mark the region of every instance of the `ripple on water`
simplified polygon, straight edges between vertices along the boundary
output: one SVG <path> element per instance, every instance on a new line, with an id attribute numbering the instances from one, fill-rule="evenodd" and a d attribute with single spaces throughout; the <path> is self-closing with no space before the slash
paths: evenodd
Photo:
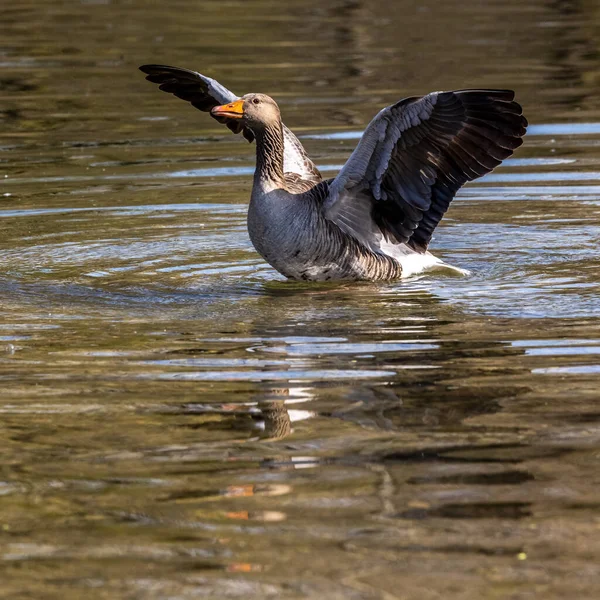
<path id="1" fill-rule="evenodd" d="M 433 350 L 440 348 L 437 344 L 420 341 L 412 341 L 395 342 L 390 340 L 382 343 L 293 343 L 287 346 L 258 346 L 247 349 L 250 351 L 256 351 L 269 352 L 294 356 L 306 356 L 336 354 L 354 354 L 375 353 L 398 352 L 409 352 Z"/>
<path id="2" fill-rule="evenodd" d="M 7 106 L 1 126 L 9 141 L 1 146 L 0 337 L 2 495 L 2 590 L 10 597 L 257 598 L 428 598 L 538 595 L 548 600 L 598 597 L 598 458 L 600 183 L 594 2 L 443 2 L 404 11 L 368 2 L 257 3 L 231 17 L 232 5 L 212 1 L 180 11 L 165 3 L 90 2 L 51 3 L 23 0 L 3 12 L 6 55 L 0 70 Z M 464 81 L 514 84 L 532 122 L 525 145 L 493 174 L 465 187 L 455 200 L 433 239 L 432 251 L 472 275 L 452 278 L 438 272 L 391 284 L 314 285 L 284 282 L 252 249 L 245 226 L 255 149 L 188 106 L 148 87 L 127 57 L 156 54 L 162 45 L 180 58 L 202 46 L 202 67 L 240 91 L 271 90 L 300 136 L 326 176 L 334 176 L 377 108 L 403 94 Z M 400 43 L 428 30 L 428 43 Z M 472 60 L 474 45 L 485 60 Z M 584 117 L 589 123 L 557 122 Z"/>
<path id="3" fill-rule="evenodd" d="M 595 365 L 587 365 L 555 367 L 537 368 L 532 370 L 532 373 L 537 374 L 572 375 L 593 375 L 600 374 L 600 364 Z"/>
<path id="4" fill-rule="evenodd" d="M 319 381 L 354 380 L 380 378 L 386 378 L 394 375 L 396 371 L 386 370 L 378 370 L 356 369 L 351 370 L 335 369 L 322 369 L 314 370 L 308 369 L 298 370 L 290 369 L 279 371 L 275 370 L 263 371 L 209 371 L 187 372 L 151 373 L 139 373 L 135 377 L 139 379 L 152 379 L 172 381 L 237 381 L 241 380 L 250 381 Z"/>

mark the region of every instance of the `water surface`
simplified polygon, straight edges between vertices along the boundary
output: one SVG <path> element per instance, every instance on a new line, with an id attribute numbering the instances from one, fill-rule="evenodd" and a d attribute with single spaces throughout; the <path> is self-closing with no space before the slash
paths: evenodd
<path id="1" fill-rule="evenodd" d="M 285 598 L 372 599 L 597 598 L 600 594 L 600 76 L 600 13 L 596 2 L 501 1 L 436 3 L 335 1 L 165 3 L 25 0 L 2 7 L 0 161 L 0 372 L 1 395 L 0 552 L 6 598 Z M 334 175 L 377 110 L 401 97 L 442 88 L 514 87 L 532 125 L 526 143 L 503 167 L 461 191 L 435 236 L 431 249 L 446 261 L 471 271 L 466 278 L 439 272 L 392 284 L 311 285 L 286 282 L 257 256 L 247 237 L 245 218 L 254 160 L 252 147 L 207 117 L 145 82 L 136 66 L 152 61 L 191 67 L 217 78 L 237 93 L 260 91 L 276 96 L 284 116 L 328 177 Z"/>

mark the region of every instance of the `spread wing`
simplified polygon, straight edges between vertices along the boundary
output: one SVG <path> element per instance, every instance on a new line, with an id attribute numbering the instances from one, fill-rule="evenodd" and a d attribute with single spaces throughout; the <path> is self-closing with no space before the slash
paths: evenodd
<path id="1" fill-rule="evenodd" d="M 491 171 L 521 145 L 527 124 L 520 105 L 514 102 L 514 92 L 506 90 L 460 90 L 449 92 L 437 92 L 421 97 L 408 98 L 382 110 L 368 126 L 354 152 L 331 184 L 324 206 L 325 216 L 346 232 L 368 245 L 378 245 L 382 233 L 388 241 L 407 244 L 422 253 L 426 250 L 434 230 L 462 185 Z"/>
<path id="2" fill-rule="evenodd" d="M 235 101 L 239 97 L 215 80 L 196 72 L 186 69 L 162 65 L 143 65 L 139 69 L 146 74 L 146 79 L 153 83 L 159 84 L 159 89 L 173 94 L 177 97 L 189 102 L 195 107 L 205 112 L 209 112 L 213 107 Z M 306 153 L 302 145 L 293 133 L 284 124 L 284 171 L 297 174 L 304 179 L 309 179 L 316 182 L 321 181 L 321 175 Z M 237 120 L 212 116 L 217 120 L 225 125 L 234 133 L 241 133 L 251 143 L 254 139 L 254 134 Z"/>

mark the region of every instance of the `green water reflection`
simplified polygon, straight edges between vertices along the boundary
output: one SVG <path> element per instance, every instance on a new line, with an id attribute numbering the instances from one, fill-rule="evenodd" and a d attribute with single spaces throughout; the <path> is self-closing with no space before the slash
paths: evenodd
<path id="1" fill-rule="evenodd" d="M 25 1 L 0 8 L 4 34 L 1 45 L 0 235 L 0 557 L 3 598 L 351 598 L 370 599 L 596 598 L 600 595 L 599 428 L 600 341 L 599 8 L 592 0 L 464 3 L 296 2 L 53 2 Z M 401 97 L 443 88 L 513 87 L 534 127 L 514 161 L 460 193 L 432 242 L 435 254 L 472 272 L 467 278 L 436 273 L 397 284 L 310 285 L 284 282 L 253 250 L 244 227 L 254 149 L 184 103 L 157 93 L 136 70 L 149 61 L 197 68 L 239 93 L 256 90 L 276 96 L 288 124 L 328 174 L 350 154 L 359 132 L 379 108 Z"/>

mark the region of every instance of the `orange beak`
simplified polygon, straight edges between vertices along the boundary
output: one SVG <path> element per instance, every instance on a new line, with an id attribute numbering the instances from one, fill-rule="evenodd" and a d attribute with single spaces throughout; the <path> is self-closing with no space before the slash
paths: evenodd
<path id="1" fill-rule="evenodd" d="M 211 115 L 224 117 L 232 119 L 240 119 L 244 116 L 243 105 L 243 99 L 239 99 L 235 101 L 228 104 L 217 106 L 211 109 Z"/>

